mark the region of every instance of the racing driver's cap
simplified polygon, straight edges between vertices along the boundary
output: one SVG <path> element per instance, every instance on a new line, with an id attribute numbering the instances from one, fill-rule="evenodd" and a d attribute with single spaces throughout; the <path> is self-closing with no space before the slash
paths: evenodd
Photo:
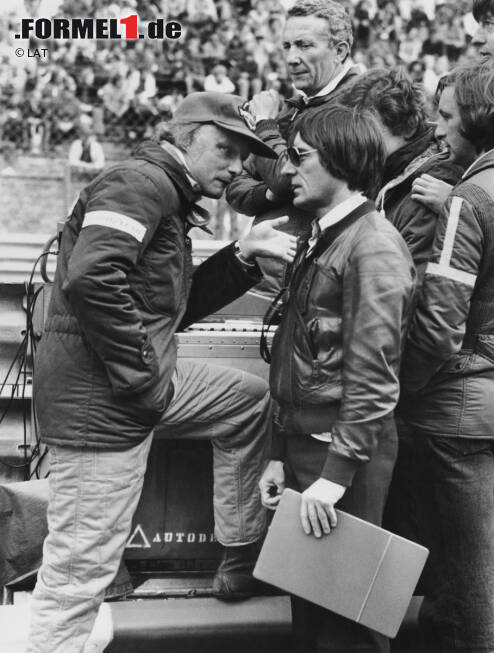
<path id="1" fill-rule="evenodd" d="M 177 123 L 206 123 L 213 124 L 225 130 L 245 137 L 249 142 L 251 152 L 255 154 L 270 158 L 277 158 L 277 154 L 259 138 L 254 133 L 252 116 L 243 108 L 244 100 L 237 95 L 215 92 L 195 92 L 188 95 L 177 108 L 172 119 Z"/>

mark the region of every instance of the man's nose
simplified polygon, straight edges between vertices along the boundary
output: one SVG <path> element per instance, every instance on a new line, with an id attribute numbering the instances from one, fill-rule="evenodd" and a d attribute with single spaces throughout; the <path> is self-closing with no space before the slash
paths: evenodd
<path id="1" fill-rule="evenodd" d="M 440 140 L 444 138 L 446 134 L 444 127 L 442 123 L 442 120 L 439 120 L 436 126 L 435 131 L 435 139 Z"/>
<path id="2" fill-rule="evenodd" d="M 295 48 L 291 48 L 286 55 L 286 61 L 289 66 L 292 65 L 296 65 L 300 64 L 301 60 L 300 54 L 298 50 Z"/>
<path id="3" fill-rule="evenodd" d="M 281 169 L 281 174 L 284 175 L 288 176 L 292 176 L 296 173 L 296 169 L 293 165 L 287 157 Z"/>
<path id="4" fill-rule="evenodd" d="M 238 175 L 242 170 L 243 169 L 242 158 L 238 156 L 234 158 L 230 161 L 229 168 L 230 173 L 234 175 Z"/>

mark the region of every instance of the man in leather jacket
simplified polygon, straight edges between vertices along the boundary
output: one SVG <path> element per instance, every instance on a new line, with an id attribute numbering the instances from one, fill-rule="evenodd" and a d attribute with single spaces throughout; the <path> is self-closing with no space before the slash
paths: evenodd
<path id="1" fill-rule="evenodd" d="M 431 258 L 427 266 L 402 365 L 402 408 L 414 429 L 415 455 L 424 471 L 416 486 L 423 532 L 429 536 L 430 559 L 436 585 L 426 595 L 419 618 L 431 649 L 445 651 L 494 651 L 494 415 L 494 195 L 494 60 L 488 59 L 481 63 L 472 63 L 447 75 L 439 102 L 437 136 L 443 140 L 453 155 L 471 163 L 449 196 L 438 222 Z"/>
<path id="2" fill-rule="evenodd" d="M 270 390 L 279 407 L 270 461 L 260 482 L 263 505 L 275 509 L 282 489 L 288 485 L 302 492 L 301 522 L 306 534 L 321 537 L 337 526 L 334 506 L 379 525 L 396 455 L 397 439 L 392 414 L 398 398 L 398 368 L 415 286 L 415 270 L 405 242 L 395 228 L 377 212 L 374 203 L 368 199 L 379 185 L 385 155 L 378 126 L 371 115 L 335 104 L 301 117 L 295 126 L 295 137 L 283 170 L 290 182 L 295 206 L 304 209 L 311 218 L 312 235 L 298 253 L 292 268 L 282 319 L 273 341 L 270 375 Z M 299 651 L 388 651 L 387 639 L 355 623 L 293 597 L 292 602 L 294 633 Z"/>

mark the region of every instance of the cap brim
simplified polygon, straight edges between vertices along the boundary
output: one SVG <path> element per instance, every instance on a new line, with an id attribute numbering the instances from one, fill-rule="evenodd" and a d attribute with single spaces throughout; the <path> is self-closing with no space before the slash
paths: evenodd
<path id="1" fill-rule="evenodd" d="M 275 151 L 254 134 L 246 125 L 245 127 L 239 126 L 235 126 L 216 120 L 212 120 L 211 123 L 216 125 L 223 129 L 234 133 L 246 138 L 249 142 L 251 152 L 254 154 L 273 159 L 279 158 Z"/>

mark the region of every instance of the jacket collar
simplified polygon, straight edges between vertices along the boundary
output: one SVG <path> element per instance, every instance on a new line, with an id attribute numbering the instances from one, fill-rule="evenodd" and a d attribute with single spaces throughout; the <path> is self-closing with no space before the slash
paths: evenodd
<path id="1" fill-rule="evenodd" d="M 356 222 L 365 215 L 376 210 L 375 204 L 370 200 L 366 200 L 337 222 L 326 228 L 322 232 L 314 246 L 309 252 L 307 248 L 309 241 L 301 245 L 292 266 L 290 286 L 293 288 L 297 288 L 308 266 L 312 265 L 314 259 L 321 255 L 335 240 L 344 230 Z"/>
<path id="2" fill-rule="evenodd" d="M 300 91 L 294 86 L 296 93 L 303 97 L 306 102 L 315 97 L 320 97 L 325 96 L 329 94 L 335 90 L 340 83 L 345 77 L 352 67 L 352 64 L 350 60 L 346 60 L 342 66 L 340 71 L 329 83 L 313 96 L 308 96 L 304 91 Z"/>
<path id="3" fill-rule="evenodd" d="M 424 156 L 429 156 L 433 153 L 439 152 L 435 142 L 432 128 L 428 128 L 410 141 L 387 157 L 384 170 L 383 179 L 384 185 L 404 173 L 412 162 L 418 158 Z"/>
<path id="4" fill-rule="evenodd" d="M 184 167 L 180 164 L 178 160 L 157 143 L 150 141 L 144 141 L 135 149 L 134 158 L 139 159 L 143 159 L 160 167 L 167 173 L 173 182 L 180 190 L 186 201 L 192 204 L 198 201 L 202 195 L 193 187 Z"/>
<path id="5" fill-rule="evenodd" d="M 445 159 L 445 153 L 438 153 L 437 148 L 434 143 L 429 146 L 415 158 L 411 160 L 404 170 L 396 177 L 390 180 L 380 189 L 376 199 L 376 205 L 379 211 L 383 211 L 388 192 L 406 182 L 411 185 L 411 181 L 415 178 L 417 171 L 421 169 L 427 161 Z"/>
<path id="6" fill-rule="evenodd" d="M 462 177 L 463 181 L 467 180 L 476 174 L 486 169 L 494 168 L 494 149 L 491 149 L 478 157 L 473 163 L 465 172 Z"/>
<path id="7" fill-rule="evenodd" d="M 322 252 L 346 229 L 365 215 L 376 210 L 374 202 L 367 199 L 362 203 L 361 203 L 337 222 L 324 229 L 317 243 L 312 252 L 315 257 Z"/>
<path id="8" fill-rule="evenodd" d="M 208 225 L 210 218 L 209 212 L 197 203 L 201 199 L 202 195 L 198 185 L 191 176 L 186 165 L 175 152 L 176 148 L 172 145 L 168 150 L 156 143 L 151 141 L 144 141 L 137 148 L 133 157 L 137 159 L 143 159 L 160 167 L 164 170 L 186 202 L 189 206 L 186 212 L 186 221 L 188 224 L 188 228 L 197 227 L 211 235 L 213 234 Z"/>
<path id="9" fill-rule="evenodd" d="M 360 74 L 360 69 L 356 66 L 348 63 L 339 74 L 327 86 L 314 96 L 308 96 L 300 91 L 293 97 L 286 100 L 287 104 L 295 108 L 300 111 L 309 106 L 318 106 L 327 102 L 335 98 L 335 91 L 339 91 L 349 81 Z"/>

